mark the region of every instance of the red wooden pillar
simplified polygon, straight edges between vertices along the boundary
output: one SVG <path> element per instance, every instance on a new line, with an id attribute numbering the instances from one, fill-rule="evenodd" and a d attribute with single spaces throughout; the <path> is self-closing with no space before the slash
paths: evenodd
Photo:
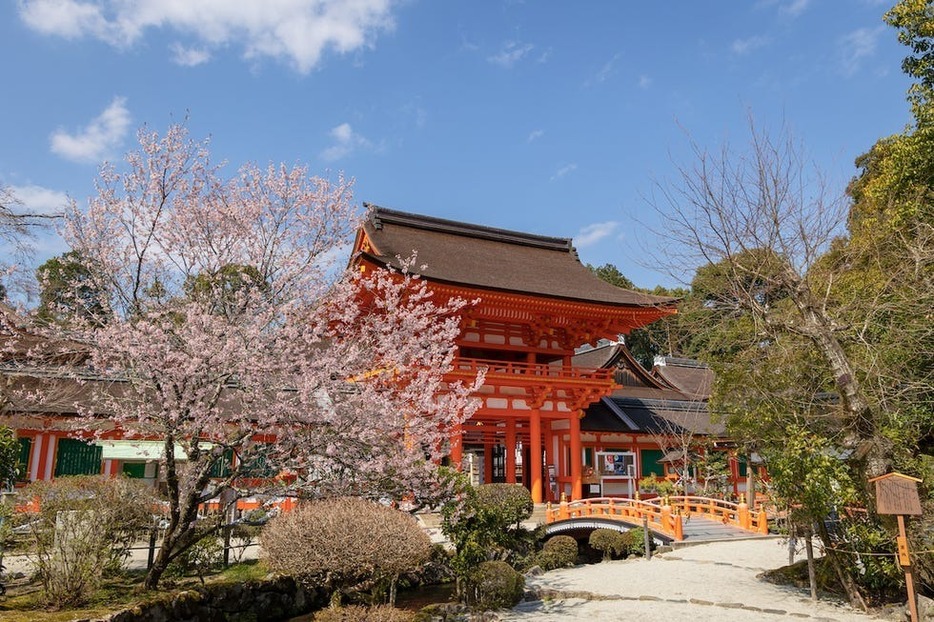
<path id="1" fill-rule="evenodd" d="M 530 414 L 530 453 L 529 476 L 530 490 L 533 502 L 537 504 L 543 503 L 544 499 L 543 493 L 542 474 L 543 469 L 542 460 L 543 450 L 542 446 L 541 423 L 541 414 L 539 409 L 533 409 Z"/>
<path id="2" fill-rule="evenodd" d="M 516 483 L 516 422 L 514 418 L 509 418 L 506 422 L 505 445 L 505 477 L 506 483 Z"/>
<path id="3" fill-rule="evenodd" d="M 460 425 L 454 427 L 450 435 L 450 451 L 449 455 L 452 466 L 459 471 L 462 469 L 463 453 L 462 430 Z"/>
<path id="4" fill-rule="evenodd" d="M 570 460 L 571 490 L 571 500 L 578 500 L 582 498 L 582 451 L 580 421 L 579 413 L 573 413 L 570 418 Z"/>
<path id="5" fill-rule="evenodd" d="M 550 482 L 547 477 L 547 471 L 548 465 L 555 469 L 554 438 L 551 428 L 551 419 L 546 419 L 542 421 L 543 432 L 545 447 L 545 452 L 546 476 L 543 483 L 545 490 L 545 500 L 557 501 L 552 498 L 552 494 L 550 486 Z"/>

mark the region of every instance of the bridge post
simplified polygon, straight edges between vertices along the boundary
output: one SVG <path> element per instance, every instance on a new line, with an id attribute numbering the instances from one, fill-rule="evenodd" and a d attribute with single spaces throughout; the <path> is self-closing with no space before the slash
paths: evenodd
<path id="1" fill-rule="evenodd" d="M 767 519 L 767 515 L 764 509 L 760 509 L 758 516 L 758 532 L 763 535 L 767 535 L 769 533 L 768 528 Z"/>
<path id="2" fill-rule="evenodd" d="M 563 492 L 561 495 L 561 500 L 559 506 L 559 510 L 558 514 L 559 520 L 563 520 L 568 518 L 568 504 L 566 496 Z"/>
<path id="3" fill-rule="evenodd" d="M 684 540 L 683 525 L 683 519 L 680 513 L 676 514 L 678 515 L 673 516 L 673 534 L 674 540 L 679 541 Z"/>
<path id="4" fill-rule="evenodd" d="M 673 533 L 673 524 L 671 510 L 671 506 L 666 503 L 661 506 L 661 530 L 667 533 Z"/>
<path id="5" fill-rule="evenodd" d="M 741 495 L 740 502 L 737 506 L 737 518 L 739 523 L 739 527 L 747 530 L 751 529 L 751 517 L 749 511 L 749 507 L 745 500 L 744 496 Z"/>

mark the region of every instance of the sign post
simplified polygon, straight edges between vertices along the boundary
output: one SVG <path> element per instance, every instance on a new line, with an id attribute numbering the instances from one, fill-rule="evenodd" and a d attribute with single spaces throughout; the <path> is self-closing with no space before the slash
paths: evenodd
<path id="1" fill-rule="evenodd" d="M 868 480 L 875 483 L 877 508 L 878 514 L 896 515 L 899 531 L 897 538 L 898 564 L 904 568 L 909 609 L 911 622 L 919 622 L 918 610 L 913 578 L 912 567 L 905 525 L 905 515 L 922 515 L 920 500 L 917 490 L 917 484 L 923 480 L 894 472 Z"/>

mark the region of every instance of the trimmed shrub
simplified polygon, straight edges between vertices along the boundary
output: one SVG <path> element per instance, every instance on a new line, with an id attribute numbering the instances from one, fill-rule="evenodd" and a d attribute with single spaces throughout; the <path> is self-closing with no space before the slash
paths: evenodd
<path id="1" fill-rule="evenodd" d="M 262 553 L 271 570 L 292 576 L 307 586 L 326 586 L 339 590 L 351 588 L 370 590 L 384 588 L 388 581 L 394 586 L 398 575 L 415 570 L 428 560 L 431 550 L 431 541 L 411 515 L 370 501 L 356 498 L 338 498 L 301 504 L 298 508 L 271 520 L 261 534 Z"/>
<path id="2" fill-rule="evenodd" d="M 474 609 L 483 611 L 514 607 L 521 599 L 524 592 L 524 578 L 507 563 L 499 561 L 488 561 L 480 563 L 467 577 L 467 603 Z"/>
<path id="3" fill-rule="evenodd" d="M 578 555 L 578 545 L 576 540 L 570 536 L 562 535 L 556 535 L 545 542 L 540 559 L 544 556 L 555 564 L 550 568 L 542 568 L 550 569 L 573 566 L 576 562 Z"/>
<path id="4" fill-rule="evenodd" d="M 616 558 L 618 559 L 627 555 L 631 547 L 631 540 L 630 531 L 625 533 L 610 529 L 595 529 L 590 535 L 588 543 L 594 549 L 603 553 L 603 560 L 606 561 Z"/>
<path id="5" fill-rule="evenodd" d="M 366 607 L 355 605 L 350 606 L 324 609 L 316 613 L 312 619 L 316 622 L 412 622 L 415 618 L 415 614 L 411 612 L 394 608 L 387 605 L 381 605 L 373 607 Z"/>

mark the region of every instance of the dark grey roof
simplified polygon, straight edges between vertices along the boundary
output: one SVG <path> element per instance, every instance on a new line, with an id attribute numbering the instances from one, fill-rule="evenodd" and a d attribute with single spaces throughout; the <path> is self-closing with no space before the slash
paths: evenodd
<path id="1" fill-rule="evenodd" d="M 722 436 L 727 431 L 721 422 L 712 421 L 706 403 L 702 401 L 638 398 L 622 395 L 620 390 L 587 408 L 581 424 L 582 430 L 605 432 L 639 432 L 651 434 L 670 434 L 675 435 L 686 433 L 699 435 Z"/>
<path id="2" fill-rule="evenodd" d="M 600 279 L 580 262 L 569 238 L 550 237 L 482 226 L 403 212 L 365 204 L 371 210 L 363 228 L 373 247 L 370 257 L 381 264 L 398 267 L 400 257 L 404 259 L 417 252 L 418 273 L 429 279 L 454 284 L 620 306 L 673 308 L 676 299 L 648 295 L 616 287 Z"/>

